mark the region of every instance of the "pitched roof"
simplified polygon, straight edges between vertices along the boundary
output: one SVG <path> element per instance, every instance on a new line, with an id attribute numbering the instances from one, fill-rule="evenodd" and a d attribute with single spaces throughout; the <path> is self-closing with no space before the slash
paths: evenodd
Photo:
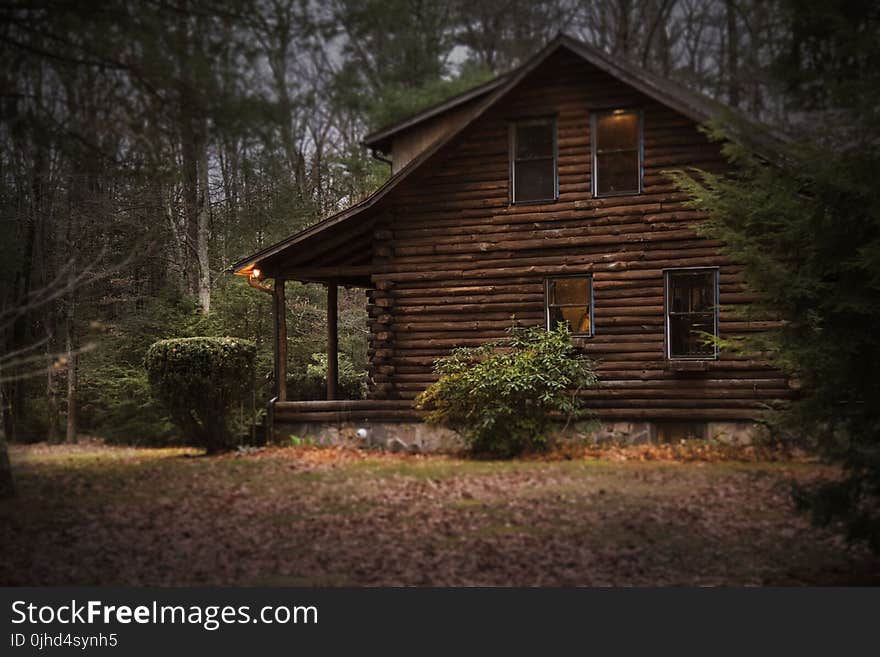
<path id="1" fill-rule="evenodd" d="M 386 153 L 390 151 L 391 142 L 396 135 L 427 120 L 445 113 L 482 97 L 502 85 L 512 73 L 506 73 L 444 100 L 391 125 L 385 126 L 365 136 L 361 142 L 366 147 L 379 150 Z"/>
<path id="2" fill-rule="evenodd" d="M 309 227 L 234 263 L 228 268 L 236 273 L 246 273 L 270 258 L 274 260 L 283 253 L 310 245 L 326 231 L 336 229 L 357 217 L 366 218 L 379 202 L 437 152 L 456 137 L 553 54 L 561 49 L 566 49 L 596 67 L 698 123 L 704 123 L 720 113 L 732 113 L 731 109 L 701 94 L 689 90 L 678 84 L 633 65 L 615 60 L 600 50 L 565 34 L 560 34 L 519 68 L 391 126 L 367 136 L 363 141 L 367 146 L 380 144 L 395 134 L 433 117 L 477 99 L 483 99 L 474 105 L 467 119 L 453 130 L 439 138 L 388 179 L 379 189 L 362 201 Z M 777 135 L 770 135 L 774 139 L 782 139 Z"/>

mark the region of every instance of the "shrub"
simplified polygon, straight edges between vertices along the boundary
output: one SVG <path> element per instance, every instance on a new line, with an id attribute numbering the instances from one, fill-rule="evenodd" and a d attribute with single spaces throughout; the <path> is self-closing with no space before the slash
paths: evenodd
<path id="1" fill-rule="evenodd" d="M 159 341 L 152 345 L 146 354 L 145 365 L 153 394 L 166 406 L 173 421 L 180 428 L 188 442 L 206 448 L 209 454 L 232 446 L 236 436 L 235 420 L 241 418 L 241 411 L 253 385 L 256 347 L 253 342 L 232 338 L 194 337 Z"/>
<path id="2" fill-rule="evenodd" d="M 294 366 L 293 371 L 288 373 L 287 382 L 287 392 L 289 400 L 318 400 L 326 398 L 327 357 L 326 353 L 314 353 L 305 368 Z M 357 368 L 345 353 L 340 352 L 338 358 L 338 371 L 337 392 L 338 398 L 355 400 L 365 398 L 367 390 L 366 380 L 367 376 L 366 372 Z"/>
<path id="3" fill-rule="evenodd" d="M 104 437 L 108 443 L 148 446 L 166 446 L 173 443 L 175 431 L 165 408 L 152 393 L 147 375 L 142 366 L 138 367 L 124 363 L 102 362 L 98 367 L 87 362 L 80 370 L 79 417 L 82 428 Z"/>
<path id="4" fill-rule="evenodd" d="M 539 451 L 547 448 L 547 429 L 554 416 L 582 417 L 586 413 L 576 392 L 596 383 L 590 362 L 577 354 L 566 326 L 561 324 L 556 330 L 511 328 L 506 339 L 474 348 L 459 348 L 437 362 L 434 369 L 441 377 L 417 398 L 418 407 L 428 412 L 426 421 L 444 425 L 462 434 L 470 451 L 477 455 L 511 457 L 526 451 Z"/>

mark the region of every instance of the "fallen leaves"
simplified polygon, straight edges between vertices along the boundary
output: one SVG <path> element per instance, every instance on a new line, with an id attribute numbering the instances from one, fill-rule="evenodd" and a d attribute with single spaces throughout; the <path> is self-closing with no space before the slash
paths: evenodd
<path id="1" fill-rule="evenodd" d="M 206 458 L 181 458 L 190 451 L 111 448 L 93 444 L 80 446 L 16 446 L 11 450 L 21 495 L 17 500 L 0 503 L 1 584 L 265 585 L 729 585 L 878 583 L 878 560 L 861 550 L 844 544 L 836 535 L 815 529 L 793 511 L 789 493 L 791 482 L 836 476 L 833 468 L 776 454 L 769 463 L 757 452 L 721 452 L 688 445 L 619 447 L 605 450 L 594 459 L 591 450 L 513 462 L 469 461 L 452 457 L 370 452 L 344 448 L 269 448 Z"/>
<path id="2" fill-rule="evenodd" d="M 680 463 L 703 462 L 723 462 L 738 461 L 755 463 L 762 462 L 800 462 L 807 463 L 816 462 L 816 458 L 799 449 L 780 445 L 736 445 L 698 440 L 683 440 L 678 442 L 634 445 L 600 444 L 564 446 L 544 456 L 532 457 L 537 459 L 554 460 L 576 458 L 580 459 L 587 458 L 614 461 L 663 461 Z"/>

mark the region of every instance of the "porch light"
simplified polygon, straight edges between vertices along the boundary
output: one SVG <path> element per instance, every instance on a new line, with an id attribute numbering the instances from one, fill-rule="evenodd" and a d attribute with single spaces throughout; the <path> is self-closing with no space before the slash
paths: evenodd
<path id="1" fill-rule="evenodd" d="M 255 279 L 259 279 L 260 278 L 262 273 L 260 269 L 256 268 L 254 268 L 251 273 L 251 277 Z"/>

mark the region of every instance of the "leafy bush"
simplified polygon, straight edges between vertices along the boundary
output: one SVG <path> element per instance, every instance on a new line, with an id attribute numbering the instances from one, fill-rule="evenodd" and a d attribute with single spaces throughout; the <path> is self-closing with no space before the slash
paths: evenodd
<path id="1" fill-rule="evenodd" d="M 80 379 L 80 423 L 104 437 L 110 443 L 146 446 L 164 446 L 172 444 L 175 432 L 164 407 L 151 393 L 149 381 L 143 367 L 131 366 L 125 363 L 105 363 L 100 367 L 82 367 Z"/>
<path id="2" fill-rule="evenodd" d="M 188 442 L 206 448 L 209 454 L 232 446 L 236 435 L 235 420 L 241 418 L 244 403 L 252 390 L 254 375 L 255 343 L 233 338 L 194 337 L 158 341 L 152 345 L 146 354 L 145 365 L 153 394 L 166 406 L 172 419 L 182 431 Z"/>
<path id="3" fill-rule="evenodd" d="M 588 361 L 577 354 L 567 327 L 561 323 L 556 330 L 550 332 L 537 328 L 513 328 L 508 331 L 508 338 L 475 348 L 459 348 L 436 362 L 435 371 L 442 376 L 417 398 L 418 407 L 428 412 L 426 421 L 444 425 L 462 434 L 470 451 L 479 455 L 511 457 L 526 451 L 538 451 L 547 448 L 547 430 L 554 414 L 578 418 L 586 414 L 577 391 L 595 384 L 597 380 Z"/>
<path id="4" fill-rule="evenodd" d="M 145 446 L 166 446 L 182 440 L 163 404 L 153 395 L 144 365 L 145 356 L 151 345 L 161 338 L 188 336 L 202 317 L 195 303 L 180 296 L 179 290 L 161 289 L 149 298 L 125 303 L 114 309 L 111 317 L 100 322 L 100 334 L 95 336 L 98 348 L 81 356 L 79 366 L 79 420 L 80 432 L 100 436 L 112 443 Z"/>
<path id="5" fill-rule="evenodd" d="M 314 353 L 305 368 L 295 366 L 295 371 L 289 373 L 287 379 L 288 400 L 317 400 L 326 399 L 327 354 L 322 353 Z M 355 367 L 345 353 L 340 353 L 338 363 L 337 397 L 341 399 L 363 399 L 366 395 L 366 372 Z"/>

